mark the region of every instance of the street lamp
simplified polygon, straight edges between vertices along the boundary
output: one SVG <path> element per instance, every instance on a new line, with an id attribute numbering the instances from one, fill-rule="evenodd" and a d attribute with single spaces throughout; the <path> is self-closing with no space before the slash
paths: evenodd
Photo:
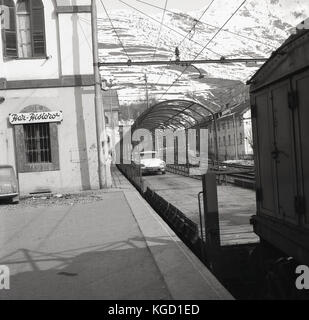
<path id="1" fill-rule="evenodd" d="M 199 77 L 197 78 L 202 79 L 206 77 L 202 74 L 202 73 L 195 65 L 187 63 L 180 63 L 180 66 L 188 68 L 189 67 L 191 67 L 197 71 L 198 71 L 199 75 Z"/>
<path id="2" fill-rule="evenodd" d="M 176 65 L 179 65 L 186 68 L 187 69 L 188 67 L 192 67 L 193 68 L 197 71 L 198 71 L 199 75 L 199 79 L 203 79 L 204 77 L 204 76 L 198 68 L 191 63 L 187 62 L 181 62 L 180 57 L 180 52 L 178 47 L 176 47 L 175 50 L 175 59 Z"/>

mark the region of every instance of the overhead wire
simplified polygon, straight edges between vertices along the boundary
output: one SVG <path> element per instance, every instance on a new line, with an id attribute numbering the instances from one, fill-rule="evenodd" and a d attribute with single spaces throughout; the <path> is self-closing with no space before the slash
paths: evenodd
<path id="1" fill-rule="evenodd" d="M 115 33 L 122 48 L 128 59 L 129 61 L 130 59 L 130 57 L 126 49 L 115 27 L 114 26 L 114 25 L 103 2 L 103 0 L 100 0 L 102 6 L 105 12 L 112 27 Z"/>
<path id="2" fill-rule="evenodd" d="M 199 52 L 197 56 L 195 56 L 194 61 L 198 57 L 205 48 L 214 38 L 216 36 L 220 33 L 218 32 L 224 31 L 228 32 L 241 36 L 241 35 L 231 32 L 223 28 L 229 21 L 233 16 L 233 14 L 221 28 L 215 26 L 213 26 L 220 29 L 218 31 L 213 38 L 209 40 L 209 41 L 203 49 Z M 170 12 L 176 14 L 178 14 L 166 9 L 167 5 L 167 0 L 166 0 L 164 8 L 159 7 L 140 0 L 135 0 L 135 1 L 147 4 L 160 9 L 164 11 L 162 17 L 161 25 L 159 35 L 160 35 L 163 23 L 164 16 L 165 12 Z M 180 43 L 181 44 L 188 36 L 194 27 L 198 22 L 202 22 L 200 20 L 205 14 L 215 0 L 212 0 L 211 2 L 204 11 L 200 17 L 196 22 L 195 20 L 195 24 L 191 29 L 184 37 Z M 116 30 L 106 9 L 106 8 L 103 3 L 102 0 L 100 0 L 102 5 L 111 24 L 119 40 L 119 41 L 127 55 L 129 59 L 129 57 L 119 36 Z M 180 78 L 187 69 L 188 68 L 187 66 L 180 75 L 166 91 L 161 95 L 160 100 L 169 90 Z M 158 81 L 156 82 L 155 86 L 157 85 L 164 74 L 164 72 L 160 77 Z M 129 6 L 128 4 L 120 0 L 119 1 Z M 90 23 L 87 20 L 82 18 L 84 21 Z M 141 12 L 141 13 L 146 15 L 145 13 Z M 238 8 L 235 13 L 239 10 Z M 134 9 L 138 10 L 139 9 L 133 8 Z M 176 32 L 178 31 L 174 30 L 172 30 Z M 252 39 L 250 39 L 254 41 L 256 40 Z M 158 21 L 154 19 L 154 20 L 158 22 Z M 156 47 L 155 52 L 157 49 Z"/>
<path id="3" fill-rule="evenodd" d="M 244 0 L 237 8 L 232 14 L 219 29 L 214 35 L 206 44 L 195 57 L 193 60 L 194 62 L 199 56 L 207 47 L 222 30 L 228 23 L 236 14 L 240 9 L 246 2 L 248 0 Z M 188 68 L 190 66 L 187 66 L 181 73 L 173 82 L 167 89 L 160 97 L 160 99 L 167 93 L 182 76 Z"/>
<path id="4" fill-rule="evenodd" d="M 208 6 L 206 8 L 201 15 L 195 22 L 193 26 L 177 46 L 178 48 L 182 44 L 191 32 L 196 26 L 209 9 L 215 0 L 212 0 Z M 155 86 L 156 85 L 157 85 L 160 81 L 163 76 L 166 72 L 167 70 L 165 69 L 156 82 Z M 149 4 L 146 2 L 138 0 L 134 0 L 139 2 Z M 170 12 L 169 9 L 168 11 Z M 169 67 L 170 69 L 170 66 Z"/>
<path id="5" fill-rule="evenodd" d="M 252 38 L 245 35 L 240 34 L 229 30 L 227 29 L 222 29 L 222 31 L 235 35 L 239 37 L 262 44 L 265 46 L 275 48 L 273 49 L 277 49 L 277 47 L 268 43 L 266 43 L 257 39 Z M 163 8 L 159 6 L 152 4 L 142 0 L 134 0 L 136 1 L 147 5 L 160 10 L 163 10 Z M 213 28 L 219 29 L 220 27 L 207 23 L 203 21 L 199 21 L 203 24 Z M 176 15 L 182 16 L 183 15 L 182 13 L 178 13 L 171 10 L 166 9 L 166 12 Z"/>
<path id="6" fill-rule="evenodd" d="M 157 39 L 156 44 L 153 55 L 153 59 L 154 61 L 155 57 L 159 43 L 162 29 L 164 19 L 167 7 L 168 1 L 169 0 L 165 0 L 165 4 L 164 9 L 162 16 L 160 27 L 158 34 L 158 35 Z"/>
<path id="7" fill-rule="evenodd" d="M 203 12 L 200 17 L 196 20 L 195 21 L 194 25 L 193 26 L 189 31 L 187 34 L 178 45 L 178 47 L 183 43 L 191 32 L 192 31 L 193 31 L 198 23 L 202 21 L 201 20 L 206 13 L 214 2 L 216 0 L 212 0 L 210 3 Z M 140 0 L 135 0 L 138 1 Z"/>
<path id="8" fill-rule="evenodd" d="M 161 24 L 161 22 L 154 18 L 149 15 L 141 10 L 135 7 L 130 4 L 129 4 L 122 0 L 117 0 L 120 2 L 134 10 L 154 21 Z M 184 35 L 184 34 L 176 30 L 165 24 L 162 24 L 162 26 L 163 26 L 183 37 Z M 222 56 L 218 53 L 208 48 L 205 48 L 210 52 L 211 52 L 216 55 L 220 57 Z M 200 43 L 192 39 L 189 39 L 189 41 L 191 41 L 195 43 L 201 47 L 203 47 L 204 46 Z"/>

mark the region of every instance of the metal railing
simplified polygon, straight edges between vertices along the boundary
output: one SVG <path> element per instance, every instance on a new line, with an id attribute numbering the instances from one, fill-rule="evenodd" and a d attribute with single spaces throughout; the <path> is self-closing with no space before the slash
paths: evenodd
<path id="1" fill-rule="evenodd" d="M 189 176 L 189 170 L 190 166 L 188 165 L 183 165 L 185 164 L 179 165 L 177 164 L 169 165 L 170 164 L 166 165 L 166 170 L 169 172 L 176 174 L 187 176 Z"/>
<path id="2" fill-rule="evenodd" d="M 246 188 L 253 189 L 255 184 L 254 170 L 254 166 L 249 165 L 233 164 L 218 162 L 209 161 L 209 165 L 208 169 L 216 174 L 218 184 L 227 184 L 229 183 L 238 185 Z M 165 167 L 167 171 L 178 175 L 189 176 L 196 179 L 201 179 L 201 176 L 193 176 L 189 174 L 190 168 L 194 168 L 195 166 L 188 164 L 170 164 Z"/>
<path id="3" fill-rule="evenodd" d="M 202 247 L 202 240 L 199 235 L 199 229 L 197 224 L 192 221 L 187 217 L 177 208 L 160 196 L 155 192 L 148 188 L 144 194 L 144 197 L 147 201 L 153 208 L 171 227 L 174 231 L 186 244 L 190 246 L 192 250 L 200 256 Z"/>

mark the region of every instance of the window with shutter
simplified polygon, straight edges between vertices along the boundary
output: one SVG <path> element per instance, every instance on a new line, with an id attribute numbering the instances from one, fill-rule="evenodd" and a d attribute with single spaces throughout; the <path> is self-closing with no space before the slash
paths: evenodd
<path id="1" fill-rule="evenodd" d="M 44 8 L 42 0 L 17 0 L 16 11 L 15 11 L 14 0 L 0 0 L 2 16 L 1 17 L 1 25 L 2 25 L 4 56 L 9 57 L 29 58 L 40 57 L 45 57 L 46 55 L 45 26 L 44 15 Z"/>
<path id="2" fill-rule="evenodd" d="M 28 1 L 19 1 L 17 5 L 17 22 L 18 28 L 17 26 L 18 32 L 17 34 L 18 38 L 18 56 L 21 58 L 25 58 L 32 57 L 32 47 L 31 30 L 30 7 L 30 2 Z"/>
<path id="3" fill-rule="evenodd" d="M 0 0 L 1 22 L 2 37 L 3 45 L 3 53 L 4 57 L 17 57 L 17 41 L 16 26 L 15 9 L 15 5 L 13 0 Z"/>
<path id="4" fill-rule="evenodd" d="M 31 15 L 32 37 L 32 42 L 33 56 L 36 57 L 44 56 L 45 54 L 45 36 L 44 15 L 44 8 L 41 0 L 31 0 Z"/>

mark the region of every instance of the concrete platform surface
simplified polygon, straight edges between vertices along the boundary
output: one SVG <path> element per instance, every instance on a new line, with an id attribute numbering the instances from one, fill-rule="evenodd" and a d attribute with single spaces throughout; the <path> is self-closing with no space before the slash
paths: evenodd
<path id="1" fill-rule="evenodd" d="M 119 172 L 116 170 L 115 184 L 113 189 L 97 192 L 95 201 L 78 202 L 62 205 L 61 201 L 49 206 L 38 205 L 34 206 L 21 204 L 14 208 L 0 205 L 0 265 L 7 265 L 10 269 L 10 290 L 0 290 L 0 300 L 5 299 L 123 299 L 154 300 L 187 299 L 191 300 L 222 299 L 234 299 L 230 295 L 202 263 L 198 260 Z"/>
<path id="2" fill-rule="evenodd" d="M 250 217 L 256 213 L 256 196 L 254 191 L 231 185 L 217 185 L 218 199 L 218 205 L 220 225 L 221 245 L 230 245 L 250 243 L 257 243 L 259 240 L 258 236 L 253 232 L 253 227 L 250 223 Z M 143 176 L 144 183 L 145 187 L 148 187 L 176 207 L 190 219 L 200 227 L 198 199 L 198 194 L 202 189 L 202 182 L 203 181 L 167 172 L 167 175 L 147 175 Z"/>

